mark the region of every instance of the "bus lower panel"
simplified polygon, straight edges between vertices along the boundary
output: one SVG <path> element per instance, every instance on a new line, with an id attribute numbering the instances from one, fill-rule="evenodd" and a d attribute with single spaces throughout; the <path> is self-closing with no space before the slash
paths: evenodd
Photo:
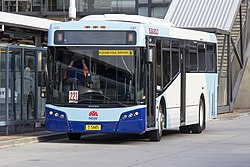
<path id="1" fill-rule="evenodd" d="M 95 132 L 100 133 L 98 132 L 105 133 L 114 133 L 116 132 L 117 122 L 87 122 L 73 121 L 69 121 L 69 125 L 70 125 L 71 132 L 78 133 L 83 133 L 88 132 L 92 133 Z M 88 126 L 89 125 L 100 125 L 101 127 L 101 129 L 99 130 L 86 130 L 86 126 Z"/>
<path id="2" fill-rule="evenodd" d="M 46 119 L 45 122 L 46 128 L 48 131 L 61 132 L 70 132 L 70 127 L 69 129 L 68 121 L 66 120 L 50 119 Z"/>
<path id="3" fill-rule="evenodd" d="M 142 119 L 138 119 L 140 120 L 136 120 L 120 121 L 117 129 L 118 134 L 119 133 L 141 133 L 145 132 L 145 121 Z"/>
<path id="4" fill-rule="evenodd" d="M 50 131 L 58 132 L 62 132 L 81 133 L 137 133 L 141 133 L 145 132 L 145 123 L 142 119 L 138 120 L 121 121 L 117 122 L 88 122 L 72 121 L 62 120 L 50 119 L 46 119 L 46 129 Z M 100 125 L 102 129 L 98 130 L 86 130 L 86 125 Z"/>

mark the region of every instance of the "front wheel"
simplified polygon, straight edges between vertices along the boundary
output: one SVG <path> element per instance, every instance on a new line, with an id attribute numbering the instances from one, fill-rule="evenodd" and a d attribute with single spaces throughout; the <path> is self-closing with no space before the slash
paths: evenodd
<path id="1" fill-rule="evenodd" d="M 71 140 L 80 140 L 81 139 L 81 135 L 83 134 L 79 133 L 67 133 L 68 139 Z"/>
<path id="2" fill-rule="evenodd" d="M 158 114 L 158 129 L 156 129 L 152 131 L 149 132 L 149 140 L 152 141 L 160 141 L 162 136 L 162 132 L 165 125 L 165 115 L 164 115 L 162 106 L 160 105 L 159 111 Z"/>
<path id="3" fill-rule="evenodd" d="M 199 111 L 199 123 L 191 126 L 192 133 L 196 133 L 198 134 L 202 132 L 202 130 L 204 130 L 206 126 L 205 123 L 205 105 L 203 100 L 201 99 L 200 98 Z"/>

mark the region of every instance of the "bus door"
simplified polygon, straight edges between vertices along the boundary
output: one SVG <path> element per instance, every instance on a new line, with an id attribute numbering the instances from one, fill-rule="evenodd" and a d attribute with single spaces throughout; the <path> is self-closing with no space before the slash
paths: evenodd
<path id="1" fill-rule="evenodd" d="M 148 37 L 147 40 L 147 55 L 146 62 L 147 60 L 146 73 L 146 92 L 147 116 L 147 128 L 150 128 L 155 127 L 155 114 L 156 96 L 155 98 L 156 92 L 156 86 L 155 81 L 156 83 L 155 75 L 156 77 L 155 62 L 155 57 L 156 51 L 154 39 L 152 37 Z"/>

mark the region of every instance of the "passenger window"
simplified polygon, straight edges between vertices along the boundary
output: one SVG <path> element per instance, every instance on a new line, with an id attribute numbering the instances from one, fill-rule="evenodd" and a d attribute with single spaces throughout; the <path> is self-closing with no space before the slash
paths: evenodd
<path id="1" fill-rule="evenodd" d="M 170 40 L 168 39 L 163 38 L 162 43 L 162 48 L 170 49 Z"/>
<path id="2" fill-rule="evenodd" d="M 190 57 L 190 70 L 194 72 L 198 71 L 197 70 L 197 53 L 193 53 L 191 52 L 189 53 Z"/>
<path id="3" fill-rule="evenodd" d="M 206 61 L 207 63 L 206 62 L 207 66 L 207 71 L 209 72 L 213 72 L 215 69 L 215 62 L 214 55 L 215 57 L 214 52 L 214 46 L 212 45 L 207 45 Z"/>
<path id="4" fill-rule="evenodd" d="M 180 62 L 179 64 L 180 59 L 179 56 L 179 52 L 173 51 L 172 54 L 172 77 L 174 77 L 178 74 L 179 70 Z"/>
<path id="5" fill-rule="evenodd" d="M 163 49 L 163 83 L 165 87 L 170 81 L 171 77 L 171 68 L 170 61 L 171 63 L 170 55 L 170 51 L 164 51 Z"/>
<path id="6" fill-rule="evenodd" d="M 161 54 L 161 41 L 159 40 L 157 40 L 156 45 L 156 58 L 157 62 L 156 65 L 157 63 L 156 72 L 156 78 L 157 86 L 159 86 L 157 89 L 161 90 L 162 88 L 162 69 Z"/>
<path id="7" fill-rule="evenodd" d="M 206 70 L 205 54 L 205 46 L 203 45 L 198 45 L 198 53 L 199 67 L 199 71 L 201 72 L 205 72 Z"/>
<path id="8" fill-rule="evenodd" d="M 207 63 L 207 71 L 209 72 L 213 72 L 214 71 L 213 64 L 213 53 L 209 52 L 208 51 L 206 55 L 207 61 L 206 59 Z"/>

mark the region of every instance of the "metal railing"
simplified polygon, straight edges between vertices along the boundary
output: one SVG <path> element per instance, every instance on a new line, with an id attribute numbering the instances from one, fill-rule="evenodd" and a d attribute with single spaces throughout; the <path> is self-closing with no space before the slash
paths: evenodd
<path id="1" fill-rule="evenodd" d="M 45 69 L 45 63 L 46 49 L 42 48 L 32 47 L 25 47 L 9 45 L 0 45 L 0 111 L 0 127 L 5 127 L 5 134 L 8 135 L 10 131 L 14 130 L 14 133 L 17 133 L 17 127 L 21 127 L 21 134 L 24 129 L 24 125 L 33 125 L 35 131 L 36 129 L 36 123 L 43 122 L 44 116 L 44 109 L 45 99 L 40 98 L 40 91 L 38 85 L 38 70 Z"/>

